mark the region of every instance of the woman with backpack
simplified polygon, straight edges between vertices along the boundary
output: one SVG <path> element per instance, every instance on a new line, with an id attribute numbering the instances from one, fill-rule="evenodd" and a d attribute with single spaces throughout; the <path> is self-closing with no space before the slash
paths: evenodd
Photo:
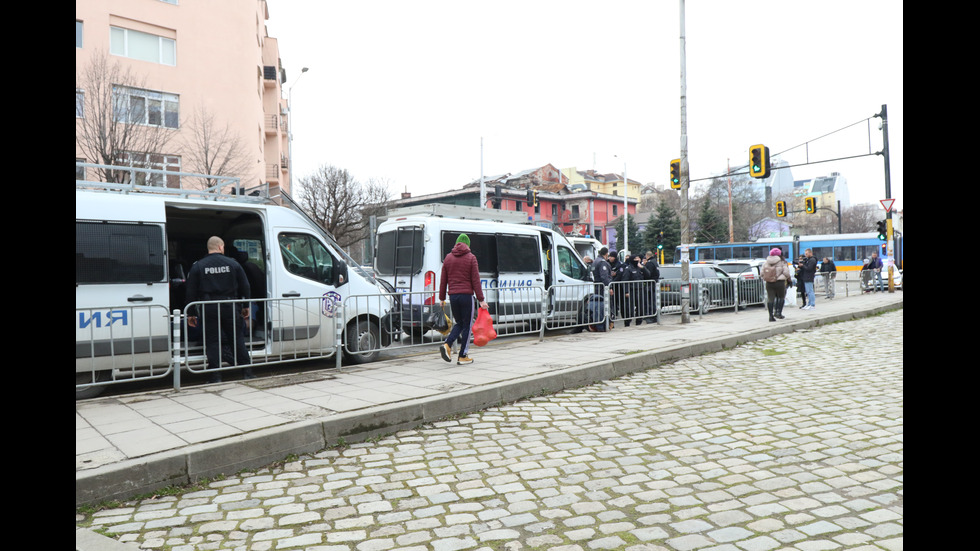
<path id="1" fill-rule="evenodd" d="M 762 278 L 766 282 L 767 302 L 767 307 L 769 314 L 769 321 L 773 322 L 779 319 L 784 319 L 782 311 L 785 301 L 786 285 L 791 276 L 788 264 L 782 257 L 782 251 L 778 248 L 772 248 L 761 271 Z"/>

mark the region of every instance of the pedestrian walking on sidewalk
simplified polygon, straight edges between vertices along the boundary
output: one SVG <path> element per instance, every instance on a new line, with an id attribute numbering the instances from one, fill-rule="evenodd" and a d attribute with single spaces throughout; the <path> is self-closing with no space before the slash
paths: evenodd
<path id="1" fill-rule="evenodd" d="M 769 313 L 769 321 L 773 322 L 779 319 L 784 319 L 782 312 L 785 301 L 786 287 L 791 278 L 791 274 L 788 263 L 782 258 L 782 251 L 778 248 L 772 248 L 763 266 L 761 276 L 766 283 L 767 301 L 767 309 Z"/>
<path id="2" fill-rule="evenodd" d="M 440 349 L 440 354 L 446 362 L 452 362 L 452 348 L 455 341 L 460 345 L 456 365 L 464 365 L 472 363 L 472 358 L 468 354 L 471 327 L 474 317 L 474 295 L 481 308 L 488 308 L 481 288 L 478 261 L 469 248 L 470 240 L 465 233 L 459 235 L 452 250 L 444 259 L 440 279 L 440 300 L 444 302 L 448 291 L 454 325 Z"/>
<path id="3" fill-rule="evenodd" d="M 805 252 L 804 256 L 800 263 L 799 273 L 799 281 L 802 282 L 806 297 L 806 305 L 802 308 L 806 310 L 811 310 L 815 308 L 815 294 L 813 286 L 817 267 L 817 260 L 813 255 L 812 250 L 808 248 Z"/>

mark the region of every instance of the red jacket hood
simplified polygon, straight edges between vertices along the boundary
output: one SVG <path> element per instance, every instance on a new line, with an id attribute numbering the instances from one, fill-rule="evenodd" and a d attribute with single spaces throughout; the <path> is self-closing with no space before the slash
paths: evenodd
<path id="1" fill-rule="evenodd" d="M 471 252 L 469 247 L 465 244 L 460 242 L 461 243 L 456 243 L 451 252 L 455 256 L 462 256 L 466 254 Z"/>

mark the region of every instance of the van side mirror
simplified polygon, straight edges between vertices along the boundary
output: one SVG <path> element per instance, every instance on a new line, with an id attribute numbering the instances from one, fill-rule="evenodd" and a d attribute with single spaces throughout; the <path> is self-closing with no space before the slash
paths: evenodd
<path id="1" fill-rule="evenodd" d="M 345 284 L 349 281 L 348 272 L 348 266 L 341 260 L 337 260 L 333 270 L 331 285 L 335 287 L 339 287 Z"/>

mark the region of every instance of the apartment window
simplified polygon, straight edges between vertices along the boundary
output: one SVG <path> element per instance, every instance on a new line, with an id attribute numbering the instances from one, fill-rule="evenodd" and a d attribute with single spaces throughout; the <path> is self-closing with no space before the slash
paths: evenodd
<path id="1" fill-rule="evenodd" d="M 613 217 L 618 216 L 618 206 L 616 205 L 612 205 L 612 215 L 615 216 Z"/>
<path id="2" fill-rule="evenodd" d="M 76 20 L 76 48 L 81 48 L 83 45 L 83 22 Z"/>
<path id="3" fill-rule="evenodd" d="M 151 154 L 132 152 L 123 152 L 117 158 L 116 165 L 127 166 L 172 172 L 181 172 L 181 158 L 175 155 Z M 173 174 L 168 174 L 138 171 L 135 173 L 136 185 L 176 188 L 180 188 L 180 176 Z M 128 176 L 125 183 L 129 183 Z"/>
<path id="4" fill-rule="evenodd" d="M 117 27 L 110 27 L 110 52 L 115 55 L 166 65 L 176 66 L 176 40 L 138 31 Z"/>
<path id="5" fill-rule="evenodd" d="M 114 91 L 114 108 L 116 121 L 134 124 L 141 124 L 171 128 L 179 128 L 179 96 L 175 94 L 120 86 L 115 86 Z"/>
<path id="6" fill-rule="evenodd" d="M 76 118 L 84 118 L 84 92 L 80 90 L 76 89 Z"/>

